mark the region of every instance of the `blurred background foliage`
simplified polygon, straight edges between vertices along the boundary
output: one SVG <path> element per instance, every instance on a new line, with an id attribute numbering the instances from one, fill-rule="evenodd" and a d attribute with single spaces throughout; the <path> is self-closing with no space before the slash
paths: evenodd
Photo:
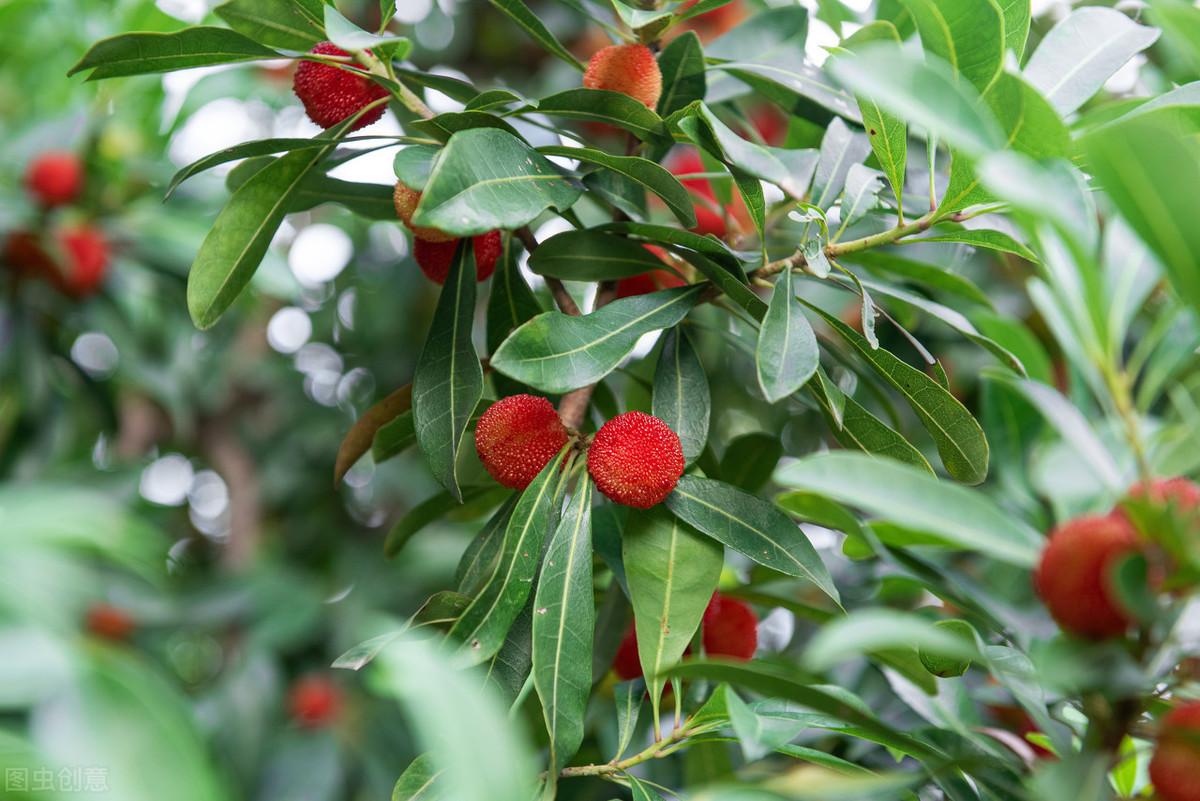
<path id="1" fill-rule="evenodd" d="M 432 592 L 447 586 L 473 528 L 450 521 L 410 543 L 397 562 L 380 556 L 387 526 L 437 491 L 415 450 L 378 468 L 364 459 L 335 490 L 331 470 L 340 440 L 358 413 L 409 378 L 438 293 L 409 260 L 409 243 L 398 224 L 326 204 L 288 218 L 254 284 L 222 324 L 201 334 L 187 317 L 184 290 L 187 267 L 227 193 L 223 169 L 195 177 L 164 204 L 163 192 L 175 170 L 208 153 L 251 139 L 316 133 L 290 91 L 290 64 L 206 69 L 93 83 L 64 77 L 91 42 L 123 31 L 167 31 L 213 17 L 207 0 L 5 0 L 0 12 L 0 234 L 89 222 L 104 232 L 112 254 L 104 289 L 87 299 L 70 298 L 44 284 L 3 279 L 0 315 L 0 767 L 35 770 L 105 766 L 107 785 L 122 787 L 122 799 L 377 799 L 389 797 L 398 771 L 419 753 L 385 672 L 331 671 L 333 660 L 356 643 L 397 628 Z M 578 75 L 546 54 L 482 0 L 400 0 L 396 18 L 415 44 L 411 59 L 422 69 L 542 95 L 576 85 Z M 993 491 L 1030 518 L 1048 523 L 1090 495 L 1086 476 L 1058 469 L 1073 453 L 1058 439 L 1036 441 L 1038 417 L 1025 414 L 1021 439 L 996 447 Z M 1024 293 L 1025 265 L 961 248 L 947 265 L 981 285 L 997 310 L 992 334 L 1017 348 L 1032 374 L 1068 390 L 1080 377 L 1066 365 Z M 755 402 L 738 389 L 716 385 L 714 431 L 724 453 L 762 454 L 785 419 L 783 453 L 809 453 L 823 434 L 818 415 Z M 31 204 L 20 183 L 27 163 L 48 149 L 78 152 L 86 163 L 86 190 L 78 203 L 46 214 Z M 954 391 L 989 414 L 977 376 L 991 357 L 938 323 L 911 314 L 902 321 L 943 359 Z M 1110 79 L 1106 95 L 1154 94 L 1191 68 L 1155 47 Z M 868 3 L 812 0 L 806 53 L 819 63 Z M 877 571 L 836 576 L 845 595 L 903 607 L 920 603 L 919 582 Z M 582 58 L 607 41 L 562 2 L 533 3 L 545 23 Z M 823 130 L 798 118 L 782 122 L 764 108 L 763 136 L 790 147 L 817 147 Z M 381 149 L 344 164 L 333 176 L 390 186 L 393 149 Z M 766 647 L 786 650 L 813 624 L 782 610 L 763 624 Z M 1031 600 L 1001 569 L 971 576 L 1017 607 Z M 1029 52 L 1070 3 L 1037 1 Z M 898 703 L 878 677 L 857 676 L 863 698 Z M 377 2 L 339 2 L 342 12 L 371 29 Z M 1165 474 L 1194 471 L 1200 450 L 1180 446 Z M 646 406 L 645 384 L 623 380 L 621 406 Z M 608 798 L 610 789 L 578 781 L 563 789 L 572 798 Z M 716 751 L 690 751 L 686 770 L 720 769 Z M 1178 369 L 1195 347 L 1191 316 L 1179 330 Z M 452 100 L 430 89 L 425 99 L 437 111 L 456 108 Z M 813 529 L 814 542 L 826 552 L 841 544 Z M 78 791 L 30 792 L 28 798 L 79 797 Z M 945 262 L 945 251 L 919 253 L 912 256 Z M 1039 448 L 1027 472 L 1025 442 Z M 1004 317 L 1032 322 L 1015 333 Z M 714 347 L 704 361 L 734 358 Z M 522 129 L 536 145 L 548 133 Z M 377 132 L 401 132 L 390 118 Z"/>

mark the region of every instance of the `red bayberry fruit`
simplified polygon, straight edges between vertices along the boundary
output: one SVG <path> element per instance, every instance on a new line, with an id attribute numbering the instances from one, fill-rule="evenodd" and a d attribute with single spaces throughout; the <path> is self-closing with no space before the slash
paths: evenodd
<path id="1" fill-rule="evenodd" d="M 307 728 L 318 728 L 334 722 L 341 711 L 343 700 L 341 689 L 328 678 L 323 676 L 309 676 L 300 679 L 293 684 L 288 694 L 288 705 L 291 716 L 301 726 Z"/>
<path id="2" fill-rule="evenodd" d="M 1191 515 L 1200 510 L 1200 486 L 1184 477 L 1175 477 L 1167 479 L 1156 479 L 1148 483 L 1139 482 L 1131 487 L 1128 493 L 1129 498 L 1151 502 L 1157 505 L 1172 506 L 1180 513 Z"/>
<path id="3" fill-rule="evenodd" d="M 694 210 L 698 224 L 689 230 L 700 235 L 712 235 L 722 239 L 728 234 L 728 224 L 725 216 L 717 210 L 716 196 L 710 181 L 705 178 L 684 178 L 680 181 L 695 197 Z M 666 164 L 670 172 L 677 176 L 707 172 L 707 168 L 703 162 L 697 150 L 693 148 L 684 148 L 676 151 Z M 729 209 L 738 224 L 744 215 L 744 206 L 738 198 Z"/>
<path id="4" fill-rule="evenodd" d="M 455 241 L 455 237 L 436 228 L 412 225 L 412 217 L 423 193 L 417 191 L 398 181 L 394 189 L 393 198 L 395 209 L 400 220 L 414 235 L 418 239 L 441 243 Z"/>
<path id="5" fill-rule="evenodd" d="M 54 275 L 56 270 L 54 261 L 46 251 L 40 239 L 34 232 L 19 230 L 11 233 L 5 241 L 3 253 L 3 260 L 10 270 L 20 277 L 29 278 L 42 276 L 49 277 Z"/>
<path id="6" fill-rule="evenodd" d="M 745 16 L 745 11 L 740 0 L 733 0 L 731 2 L 695 16 L 685 22 L 685 27 L 690 30 L 694 30 L 701 39 L 706 42 L 719 36 L 736 26 Z M 696 4 L 697 0 L 688 0 L 680 6 L 679 12 L 686 11 Z"/>
<path id="7" fill-rule="evenodd" d="M 449 273 L 460 239 L 452 239 L 446 242 L 433 242 L 416 237 L 414 241 L 413 255 L 422 272 L 431 280 L 440 285 L 444 283 Z M 502 250 L 502 239 L 499 231 L 494 230 L 472 238 L 478 281 L 483 281 L 492 275 Z"/>
<path id="8" fill-rule="evenodd" d="M 635 624 L 631 624 L 616 653 L 613 664 L 613 670 L 621 680 L 626 681 L 641 677 L 643 673 L 637 644 Z"/>
<path id="9" fill-rule="evenodd" d="M 1114 583 L 1113 571 L 1122 557 L 1140 550 L 1139 537 L 1128 521 L 1117 515 L 1080 517 L 1065 523 L 1052 532 L 1034 576 L 1035 587 L 1055 620 L 1065 631 L 1085 638 L 1100 639 L 1124 635 L 1134 619 L 1120 603 Z"/>
<path id="10" fill-rule="evenodd" d="M 368 104 L 387 95 L 387 90 L 367 77 L 365 71 L 351 64 L 349 70 L 313 61 L 302 61 L 297 67 L 293 81 L 293 91 L 301 101 L 310 119 L 320 127 L 328 129 L 357 113 Z M 330 42 L 321 42 L 308 52 L 312 54 L 345 57 L 351 55 Z M 350 129 L 357 130 L 380 120 L 384 109 L 382 104 L 366 112 Z"/>
<path id="11" fill-rule="evenodd" d="M 618 280 L 617 287 L 617 299 L 646 294 L 669 288 L 685 286 L 685 281 L 669 271 L 665 270 L 655 270 Z"/>
<path id="12" fill-rule="evenodd" d="M 647 46 L 639 44 L 610 45 L 596 52 L 589 61 L 583 77 L 583 85 L 587 88 L 613 91 L 627 94 L 652 109 L 656 107 L 662 88 L 662 74 L 653 53 Z"/>
<path id="13" fill-rule="evenodd" d="M 1149 770 L 1157 796 L 1166 801 L 1200 801 L 1200 715 L 1200 701 L 1191 701 L 1177 706 L 1163 719 L 1160 737 Z"/>
<path id="14" fill-rule="evenodd" d="M 105 603 L 98 603 L 93 605 L 87 610 L 85 624 L 87 631 L 94 635 L 113 641 L 123 641 L 128 639 L 136 627 L 136 623 L 130 614 L 119 608 Z"/>
<path id="15" fill-rule="evenodd" d="M 501 485 L 514 489 L 524 489 L 559 452 L 568 442 L 568 433 L 552 404 L 544 398 L 526 394 L 519 394 L 504 398 L 491 405 L 479 419 L 475 434 L 476 450 L 481 461 L 491 476 Z"/>
<path id="16" fill-rule="evenodd" d="M 77 197 L 82 189 L 84 177 L 83 167 L 78 157 L 71 152 L 48 152 L 40 155 L 31 162 L 26 172 L 25 183 L 30 194 L 42 205 L 48 207 L 63 205 L 71 202 Z"/>
<path id="17" fill-rule="evenodd" d="M 648 509 L 664 500 L 674 488 L 684 469 L 685 464 L 679 437 L 661 419 L 639 411 L 631 411 L 610 419 L 595 434 L 588 453 L 588 470 L 600 491 L 615 502 L 637 508 Z"/>
<path id="18" fill-rule="evenodd" d="M 109 261 L 109 247 L 106 239 L 100 231 L 87 225 L 81 225 L 76 227 L 64 229 L 58 233 L 58 239 L 66 257 L 66 262 L 61 279 L 62 288 L 68 293 L 76 297 L 82 297 L 92 294 L 104 280 Z"/>
<path id="19" fill-rule="evenodd" d="M 757 647 L 757 618 L 750 606 L 740 600 L 723 596 L 715 592 L 706 609 L 703 619 L 703 642 L 706 653 L 711 656 L 722 656 L 740 660 L 750 660 Z"/>

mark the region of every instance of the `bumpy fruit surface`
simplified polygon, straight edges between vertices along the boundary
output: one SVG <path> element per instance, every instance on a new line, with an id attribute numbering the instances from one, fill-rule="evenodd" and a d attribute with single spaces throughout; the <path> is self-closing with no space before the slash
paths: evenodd
<path id="1" fill-rule="evenodd" d="M 397 182 L 393 195 L 394 204 L 398 217 L 417 239 L 422 239 L 428 242 L 450 242 L 455 240 L 456 238 L 435 228 L 412 225 L 412 217 L 423 193 L 411 188 L 401 182 Z"/>
<path id="2" fill-rule="evenodd" d="M 136 624 L 131 615 L 122 609 L 108 604 L 99 603 L 93 605 L 87 610 L 85 624 L 87 631 L 96 636 L 113 641 L 126 641 L 136 628 Z"/>
<path id="3" fill-rule="evenodd" d="M 311 61 L 301 61 L 296 70 L 293 82 L 293 91 L 301 101 L 309 118 L 316 124 L 325 129 L 331 128 L 357 112 L 370 103 L 386 96 L 387 90 L 367 78 L 363 70 L 356 68 L 349 70 Z M 351 55 L 330 42 L 321 42 L 308 52 L 313 54 L 345 57 Z M 365 113 L 350 130 L 358 130 L 382 118 L 384 108 L 382 104 Z"/>
<path id="4" fill-rule="evenodd" d="M 652 109 L 656 107 L 662 88 L 662 75 L 653 53 L 648 47 L 640 44 L 610 45 L 596 52 L 589 61 L 583 77 L 583 85 L 587 88 L 613 91 L 627 94 Z"/>
<path id="5" fill-rule="evenodd" d="M 670 271 L 664 270 L 655 270 L 621 279 L 617 283 L 617 299 L 646 294 L 669 288 L 684 286 L 686 282 Z"/>
<path id="6" fill-rule="evenodd" d="M 568 441 L 568 433 L 552 404 L 545 398 L 524 394 L 504 398 L 491 405 L 480 418 L 476 428 L 475 439 L 477 454 L 490 475 L 501 485 L 514 489 L 524 489 L 559 452 Z"/>
<path id="7" fill-rule="evenodd" d="M 77 297 L 83 297 L 94 293 L 105 277 L 109 261 L 109 248 L 107 240 L 99 230 L 86 225 L 82 225 L 64 229 L 57 235 L 67 260 L 61 278 L 61 286 L 67 293 Z"/>
<path id="8" fill-rule="evenodd" d="M 342 692 L 331 680 L 322 676 L 309 676 L 298 680 L 291 688 L 288 695 L 288 706 L 291 716 L 296 723 L 305 728 L 317 728 L 328 725 L 337 719 L 343 704 Z"/>
<path id="9" fill-rule="evenodd" d="M 25 185 L 32 196 L 42 205 L 48 207 L 59 206 L 69 203 L 77 198 L 83 187 L 84 175 L 83 167 L 77 156 L 68 152 L 48 152 L 40 155 L 30 163 L 25 176 Z"/>
<path id="10" fill-rule="evenodd" d="M 588 470 L 598 489 L 614 502 L 640 509 L 648 509 L 663 501 L 674 488 L 684 469 L 685 463 L 679 438 L 661 419 L 639 411 L 630 411 L 607 421 L 595 435 L 588 452 Z"/>
<path id="11" fill-rule="evenodd" d="M 1123 635 L 1134 620 L 1119 602 L 1113 573 L 1121 558 L 1140 550 L 1139 538 L 1131 524 L 1119 515 L 1080 517 L 1061 525 L 1051 534 L 1034 577 L 1035 586 L 1055 621 L 1066 631 L 1084 638 L 1101 639 Z"/>
<path id="12" fill-rule="evenodd" d="M 1200 701 L 1193 701 L 1176 706 L 1163 720 L 1160 738 L 1150 765 L 1150 776 L 1158 797 L 1166 801 L 1200 801 Z"/>
<path id="13" fill-rule="evenodd" d="M 460 239 L 453 239 L 447 242 L 433 242 L 416 237 L 413 247 L 414 258 L 425 276 L 439 285 L 443 284 L 448 276 Z M 502 239 L 499 231 L 492 231 L 472 238 L 478 281 L 483 281 L 492 275 L 502 250 Z"/>
<path id="14" fill-rule="evenodd" d="M 1176 477 L 1168 479 L 1156 479 L 1148 483 L 1140 482 L 1131 487 L 1128 493 L 1130 498 L 1150 502 L 1157 505 L 1172 506 L 1177 512 L 1187 515 L 1194 514 L 1200 511 L 1200 486 L 1185 477 Z"/>
<path id="15" fill-rule="evenodd" d="M 702 635 L 705 651 L 710 656 L 719 656 L 748 661 L 753 656 L 757 647 L 757 632 L 758 620 L 752 609 L 743 601 L 714 593 L 703 616 L 703 631 Z"/>

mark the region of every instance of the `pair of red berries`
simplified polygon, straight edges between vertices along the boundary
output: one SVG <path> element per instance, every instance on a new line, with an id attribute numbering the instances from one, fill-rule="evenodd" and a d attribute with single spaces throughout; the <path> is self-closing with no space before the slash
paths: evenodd
<path id="1" fill-rule="evenodd" d="M 701 637 L 705 653 L 709 656 L 724 657 L 744 661 L 752 658 L 757 647 L 757 632 L 758 620 L 752 609 L 742 601 L 722 595 L 718 592 L 713 595 L 703 615 L 701 626 Z M 613 662 L 613 670 L 621 680 L 629 680 L 644 676 L 637 646 L 635 626 L 631 625 L 620 645 Z"/>
<path id="2" fill-rule="evenodd" d="M 587 463 L 589 472 L 598 489 L 614 502 L 637 508 L 647 509 L 663 501 L 674 488 L 683 472 L 685 463 L 679 438 L 661 419 L 639 411 L 631 411 L 610 419 L 597 431 L 588 449 Z M 523 490 L 569 441 L 569 434 L 553 406 L 547 399 L 525 394 L 505 398 L 491 405 L 478 421 L 475 438 L 477 454 L 488 472 L 503 486 Z"/>
<path id="3" fill-rule="evenodd" d="M 1123 636 L 1136 620 L 1121 602 L 1116 588 L 1114 571 L 1121 560 L 1144 551 L 1145 542 L 1125 513 L 1119 509 L 1102 516 L 1085 516 L 1066 522 L 1053 531 L 1042 554 L 1034 579 L 1035 586 L 1051 615 L 1063 630 L 1087 639 L 1102 639 Z M 1200 515 L 1200 487 L 1183 477 L 1134 486 L 1129 493 L 1131 499 L 1147 501 L 1156 506 L 1169 506 L 1179 513 L 1191 516 Z"/>

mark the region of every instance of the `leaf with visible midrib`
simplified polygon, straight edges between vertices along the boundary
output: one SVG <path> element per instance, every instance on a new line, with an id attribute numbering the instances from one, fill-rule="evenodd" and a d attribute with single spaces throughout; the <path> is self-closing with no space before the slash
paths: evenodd
<path id="1" fill-rule="evenodd" d="M 924 49 L 944 59 L 960 74 L 982 91 L 986 90 L 1002 71 L 1005 47 L 1004 13 L 994 0 L 902 0 L 914 18 Z"/>
<path id="2" fill-rule="evenodd" d="M 657 108 L 659 114 L 665 118 L 694 101 L 703 99 L 706 88 L 705 66 L 703 50 L 698 35 L 693 31 L 688 31 L 672 40 L 662 51 L 658 58 L 663 87 Z"/>
<path id="3" fill-rule="evenodd" d="M 766 316 L 762 320 L 755 355 L 756 370 L 760 388 L 769 402 L 776 403 L 797 391 L 812 377 L 818 367 L 820 355 L 815 335 L 794 292 L 792 270 L 785 269 L 776 283 Z"/>
<path id="4" fill-rule="evenodd" d="M 68 72 L 68 76 L 91 68 L 87 80 L 93 80 L 172 71 L 216 64 L 278 58 L 282 55 L 230 29 L 200 26 L 169 33 L 129 33 L 102 40 L 94 45 Z"/>
<path id="5" fill-rule="evenodd" d="M 534 273 L 566 280 L 585 281 L 615 280 L 665 268 L 664 262 L 640 243 L 626 238 L 585 229 L 565 231 L 542 241 L 529 258 L 528 265 Z"/>
<path id="6" fill-rule="evenodd" d="M 292 50 L 306 51 L 325 38 L 318 20 L 322 15 L 321 0 L 304 0 L 303 4 L 292 0 L 230 0 L 214 8 L 214 13 L 235 30 L 262 44 Z"/>
<path id="7" fill-rule="evenodd" d="M 868 454 L 889 458 L 915 466 L 933 475 L 934 471 L 920 451 L 905 438 L 851 398 L 843 394 L 827 379 L 809 381 L 806 389 L 817 401 L 823 413 L 831 425 L 835 439 L 845 447 L 858 449 Z"/>
<path id="8" fill-rule="evenodd" d="M 597 382 L 614 370 L 632 350 L 643 334 L 677 324 L 699 300 L 704 287 L 687 287 L 671 289 L 615 301 L 588 315 L 571 316 L 558 312 L 545 312 L 517 328 L 494 353 L 491 365 L 503 374 L 548 393 L 562 393 Z"/>
<path id="9" fill-rule="evenodd" d="M 436 308 L 430 330 L 416 366 L 413 383 L 413 410 L 416 439 L 438 481 L 458 500 L 463 500 L 456 470 L 458 457 L 469 421 L 483 393 L 483 374 L 472 340 L 472 331 L 475 314 L 476 270 L 470 240 L 463 240 L 458 247 Z"/>
<path id="10" fill-rule="evenodd" d="M 585 712 L 591 687 L 595 610 L 592 581 L 591 510 L 592 488 L 590 480 L 585 475 L 550 541 L 534 600 L 532 655 L 534 686 L 542 703 L 551 749 L 551 769 L 557 771 L 574 755 L 583 740 Z"/>
<path id="11" fill-rule="evenodd" d="M 521 0 L 490 0 L 492 5 L 507 16 L 537 41 L 544 49 L 582 72 L 585 67 L 557 39 L 533 11 Z"/>
<path id="12" fill-rule="evenodd" d="M 840 603 L 838 591 L 826 567 L 802 530 L 772 503 L 719 481 L 684 475 L 664 503 L 673 514 L 705 534 L 761 564 L 788 575 L 806 578 L 836 603 Z"/>
<path id="13" fill-rule="evenodd" d="M 944 466 L 953 477 L 965 483 L 978 484 L 986 478 L 988 466 L 988 444 L 982 428 L 965 406 L 936 381 L 882 348 L 873 349 L 862 336 L 833 316 L 816 306 L 805 303 L 815 311 L 846 341 L 857 349 L 878 374 L 899 390 L 935 441 Z"/>
<path id="14" fill-rule="evenodd" d="M 683 326 L 676 326 L 665 335 L 654 376 L 652 399 L 652 413 L 664 422 L 679 436 L 685 460 L 688 465 L 696 460 L 703 451 L 707 441 L 711 409 L 711 397 L 707 378 L 702 364 Z"/>
<path id="15" fill-rule="evenodd" d="M 392 792 L 391 801 L 436 801 L 439 796 L 435 783 L 441 772 L 434 764 L 430 754 L 422 754 L 414 759 L 403 772 L 397 781 Z"/>
<path id="16" fill-rule="evenodd" d="M 345 474 L 372 445 L 379 430 L 412 408 L 412 385 L 406 385 L 394 391 L 364 412 L 354 424 L 344 438 L 339 448 L 335 462 L 334 480 L 335 485 L 339 483 Z"/>
<path id="17" fill-rule="evenodd" d="M 542 154 L 569 158 L 601 166 L 626 177 L 645 190 L 649 190 L 663 200 L 685 229 L 696 227 L 694 203 L 689 192 L 672 173 L 653 161 L 635 156 L 616 156 L 594 148 L 555 146 L 543 146 L 538 149 Z"/>

